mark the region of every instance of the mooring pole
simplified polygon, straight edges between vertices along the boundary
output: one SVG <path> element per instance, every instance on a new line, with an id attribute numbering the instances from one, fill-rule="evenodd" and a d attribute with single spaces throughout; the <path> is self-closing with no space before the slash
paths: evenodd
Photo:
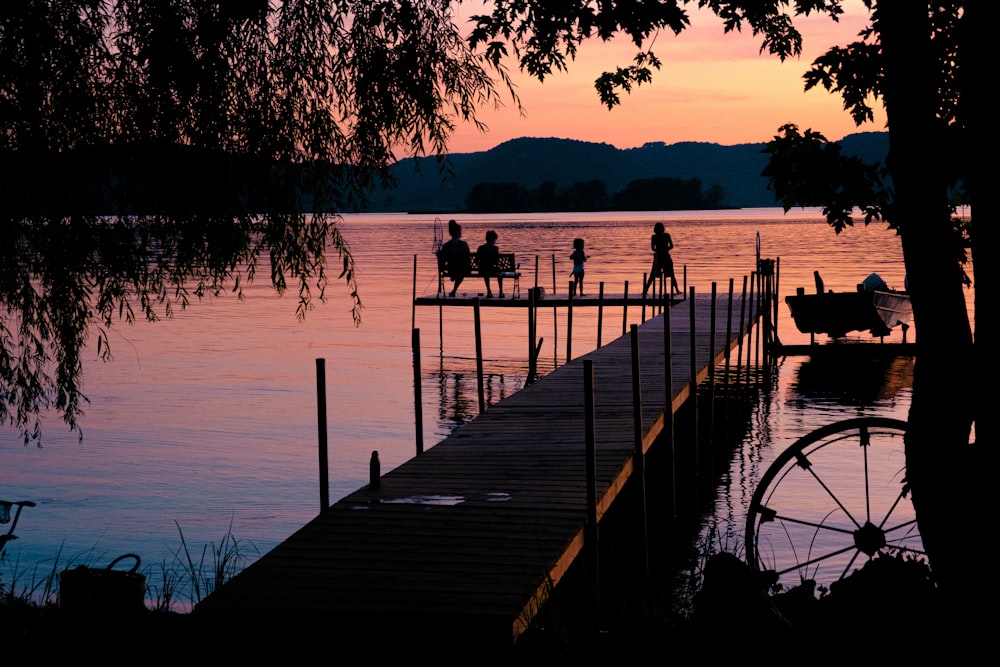
<path id="1" fill-rule="evenodd" d="M 737 348 L 737 365 L 736 370 L 737 386 L 741 382 L 743 357 L 742 354 L 744 342 L 747 336 L 745 329 L 746 324 L 747 301 L 748 297 L 747 293 L 748 277 L 745 273 L 743 278 L 739 328 L 740 335 Z M 749 385 L 749 375 L 747 378 L 747 385 Z"/>
<path id="2" fill-rule="evenodd" d="M 717 284 L 714 280 L 711 284 L 710 311 L 710 326 L 708 366 L 708 416 L 707 423 L 709 431 L 706 440 L 708 448 L 708 475 L 710 479 L 715 469 L 714 461 L 715 451 L 715 395 L 716 389 L 715 358 L 715 346 L 717 330 Z"/>
<path id="3" fill-rule="evenodd" d="M 412 345 L 413 355 L 414 377 L 415 415 L 416 439 L 416 453 L 419 455 L 423 453 L 422 399 L 421 382 L 420 353 L 420 329 L 415 327 L 412 331 Z"/>
<path id="4" fill-rule="evenodd" d="M 692 421 L 692 440 L 694 444 L 694 470 L 695 508 L 699 507 L 701 494 L 700 489 L 700 480 L 701 474 L 700 465 L 700 454 L 701 444 L 699 434 L 698 387 L 697 374 L 697 354 L 695 289 L 693 285 L 689 290 L 690 345 L 690 394 Z"/>
<path id="5" fill-rule="evenodd" d="M 627 319 L 629 284 L 628 280 L 625 280 L 623 289 L 624 293 L 623 308 L 622 335 L 625 335 L 627 328 Z"/>
<path id="6" fill-rule="evenodd" d="M 724 356 L 725 355 L 723 382 L 723 390 L 725 394 L 723 421 L 726 426 L 726 434 L 728 441 L 729 425 L 729 409 L 732 398 L 732 392 L 730 384 L 731 345 L 732 335 L 733 300 L 734 296 L 734 280 L 730 277 L 729 282 L 725 344 Z"/>
<path id="7" fill-rule="evenodd" d="M 600 606 L 599 565 L 599 531 L 597 519 L 596 482 L 596 441 L 593 360 L 585 359 L 583 363 L 584 381 L 585 421 L 586 497 L 585 546 L 587 553 L 590 572 L 591 588 L 593 592 L 596 610 Z"/>
<path id="8" fill-rule="evenodd" d="M 597 334 L 596 347 L 599 349 L 602 343 L 602 329 L 603 315 L 604 293 L 605 284 L 602 280 L 599 284 L 598 316 L 597 325 Z"/>
<path id="9" fill-rule="evenodd" d="M 485 402 L 483 368 L 483 359 L 481 329 L 481 302 L 478 296 L 475 298 L 474 305 L 475 339 L 476 353 L 477 381 L 479 408 L 480 413 L 485 412 L 486 407 Z"/>
<path id="10" fill-rule="evenodd" d="M 413 280 L 411 304 L 411 329 L 415 327 L 416 297 L 417 266 L 417 254 L 414 255 L 413 270 Z"/>
<path id="11" fill-rule="evenodd" d="M 572 353 L 571 349 L 572 345 L 572 332 L 573 310 L 573 305 L 575 289 L 573 281 L 570 280 L 568 292 L 569 296 L 567 310 L 567 331 L 566 354 L 566 363 L 569 363 L 572 359 Z"/>
<path id="12" fill-rule="evenodd" d="M 672 355 L 671 320 L 672 306 L 664 309 L 663 317 L 664 335 L 663 345 L 664 343 L 665 393 L 664 415 L 667 437 L 667 445 L 669 453 L 669 466 L 668 477 L 670 486 L 668 498 L 669 506 L 668 516 L 671 520 L 671 536 L 673 540 L 676 523 L 676 479 L 675 424 L 673 405 Z"/>
<path id="13" fill-rule="evenodd" d="M 328 453 L 326 399 L 325 386 L 325 358 L 316 358 L 316 365 L 318 434 L 319 438 L 319 474 L 320 496 L 320 512 L 326 512 L 329 506 Z"/>
<path id="14" fill-rule="evenodd" d="M 526 384 L 531 384 L 534 380 L 537 368 L 536 349 L 537 326 L 536 319 L 536 309 L 537 287 L 529 287 L 528 292 L 529 297 L 528 316 L 528 375 L 526 379 Z"/>
<path id="15" fill-rule="evenodd" d="M 640 546 L 641 562 L 641 572 L 644 582 L 648 582 L 649 570 L 646 496 L 645 473 L 645 461 L 643 445 L 642 410 L 638 331 L 638 325 L 634 324 L 630 328 L 631 338 L 631 363 L 632 379 L 634 446 L 633 456 L 635 481 L 638 485 Z M 647 587 L 644 585 L 641 590 L 645 591 Z"/>

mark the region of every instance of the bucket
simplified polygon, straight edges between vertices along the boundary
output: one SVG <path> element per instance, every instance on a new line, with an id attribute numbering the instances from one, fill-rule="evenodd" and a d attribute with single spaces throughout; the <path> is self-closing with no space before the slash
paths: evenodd
<path id="1" fill-rule="evenodd" d="M 115 559 L 105 569 L 93 568 L 82 565 L 62 571 L 60 578 L 59 607 L 64 610 L 83 612 L 104 612 L 121 613 L 145 611 L 145 575 L 137 573 L 140 563 L 139 555 L 125 554 Z M 116 564 L 127 559 L 135 560 L 133 566 L 129 571 L 113 569 Z"/>

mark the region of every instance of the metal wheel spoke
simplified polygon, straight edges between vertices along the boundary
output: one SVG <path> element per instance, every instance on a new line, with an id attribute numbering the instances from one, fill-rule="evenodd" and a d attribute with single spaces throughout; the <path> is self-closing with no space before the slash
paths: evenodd
<path id="1" fill-rule="evenodd" d="M 853 535 L 853 530 L 841 528 L 819 522 L 797 519 L 793 517 L 779 514 L 776 514 L 774 519 L 782 521 L 815 528 L 819 531 L 825 531 L 842 533 L 848 535 Z"/>
<path id="2" fill-rule="evenodd" d="M 853 550 L 856 551 L 854 545 L 835 550 L 825 554 L 805 561 L 788 568 L 779 571 L 775 571 L 778 576 L 814 565 L 818 564 L 835 557 Z"/>
<path id="3" fill-rule="evenodd" d="M 857 521 L 852 514 L 836 495 L 831 488 L 830 489 L 810 465 L 808 469 L 809 473 L 823 489 L 829 497 L 842 510 L 847 518 L 854 524 L 856 528 L 860 528 L 862 524 Z"/>

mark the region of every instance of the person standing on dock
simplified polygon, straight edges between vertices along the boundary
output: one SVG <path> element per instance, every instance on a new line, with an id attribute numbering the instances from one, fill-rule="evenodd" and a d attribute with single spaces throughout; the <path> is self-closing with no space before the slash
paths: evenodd
<path id="1" fill-rule="evenodd" d="M 651 238 L 651 248 L 653 252 L 653 262 L 650 274 L 644 286 L 643 295 L 647 294 L 649 289 L 658 277 L 665 278 L 669 277 L 671 285 L 671 294 L 679 294 L 680 292 L 675 275 L 672 257 L 670 253 L 674 246 L 670 233 L 665 233 L 665 228 L 662 222 L 657 222 L 654 226 L 654 232 Z"/>
<path id="2" fill-rule="evenodd" d="M 571 253 L 570 258 L 574 264 L 571 273 L 574 279 L 574 294 L 579 294 L 579 296 L 585 296 L 583 291 L 584 269 L 584 265 L 589 256 L 586 255 L 584 249 L 584 239 L 580 238 L 575 238 L 573 242 L 574 251 Z"/>
<path id="3" fill-rule="evenodd" d="M 471 255 L 469 245 L 461 238 L 462 234 L 461 226 L 453 219 L 448 224 L 450 240 L 443 245 L 440 251 L 444 259 L 444 263 L 450 277 L 454 284 L 449 296 L 455 297 L 458 288 L 471 270 Z"/>
<path id="4" fill-rule="evenodd" d="M 499 249 L 497 245 L 498 234 L 493 230 L 486 231 L 485 238 L 486 242 L 478 247 L 477 254 L 479 269 L 485 283 L 487 294 L 487 298 L 492 298 L 493 294 L 491 288 L 491 278 L 496 276 L 500 298 L 504 298 L 503 285 L 503 279 L 498 271 L 499 255 Z"/>

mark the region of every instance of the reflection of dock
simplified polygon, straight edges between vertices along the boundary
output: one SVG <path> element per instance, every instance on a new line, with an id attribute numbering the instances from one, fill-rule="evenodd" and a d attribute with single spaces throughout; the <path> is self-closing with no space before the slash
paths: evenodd
<path id="1" fill-rule="evenodd" d="M 737 369 L 753 348 L 744 332 L 757 318 L 755 299 L 698 296 L 668 310 L 669 328 L 663 315 L 633 326 L 626 335 L 569 362 L 485 410 L 442 441 L 336 503 L 204 600 L 193 613 L 209 618 L 230 619 L 267 632 L 273 622 L 302 622 L 303 627 L 324 626 L 322 641 L 344 641 L 381 635 L 389 643 L 421 639 L 440 649 L 455 641 L 473 641 L 478 647 L 511 645 L 528 627 L 574 562 L 597 563 L 597 525 L 621 493 L 643 483 L 644 456 L 659 438 L 672 435 L 673 414 L 693 396 L 698 383 L 714 375 L 716 363 L 726 361 Z M 447 298 L 440 305 L 464 305 Z"/>

